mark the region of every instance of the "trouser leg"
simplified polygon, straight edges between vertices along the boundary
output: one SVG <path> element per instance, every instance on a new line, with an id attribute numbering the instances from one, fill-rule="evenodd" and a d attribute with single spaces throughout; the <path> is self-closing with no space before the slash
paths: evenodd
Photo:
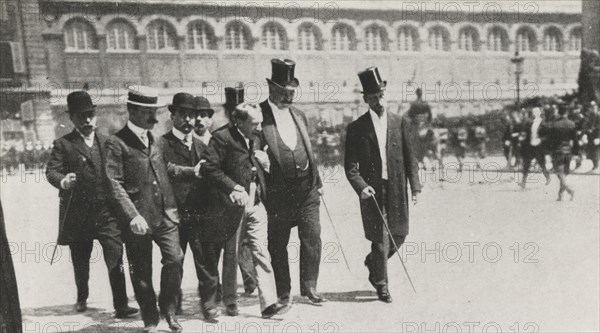
<path id="1" fill-rule="evenodd" d="M 90 265 L 89 264 L 91 254 L 93 247 L 93 240 L 87 240 L 75 243 L 69 244 L 74 271 L 75 281 L 77 289 L 77 302 L 86 302 L 89 295 L 89 288 L 88 286 Z"/>
<path id="2" fill-rule="evenodd" d="M 137 301 L 139 305 L 142 318 L 145 326 L 152 325 L 157 325 L 159 321 L 159 315 L 156 302 L 156 294 L 153 286 L 152 275 L 152 238 L 148 235 L 134 235 L 131 231 L 127 231 L 126 248 L 130 269 L 130 273 L 133 287 Z"/>
<path id="3" fill-rule="evenodd" d="M 161 288 L 159 298 L 159 306 L 162 313 L 165 314 L 174 315 L 176 310 L 179 292 L 181 286 L 182 270 L 183 254 L 180 243 L 179 234 L 179 229 L 178 225 L 164 222 L 165 226 L 160 228 L 152 235 L 155 243 L 159 246 L 162 258 L 161 280 L 160 283 Z"/>

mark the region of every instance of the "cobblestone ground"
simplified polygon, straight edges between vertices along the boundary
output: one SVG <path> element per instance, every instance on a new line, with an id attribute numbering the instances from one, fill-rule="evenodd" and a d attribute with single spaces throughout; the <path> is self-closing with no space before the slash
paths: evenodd
<path id="1" fill-rule="evenodd" d="M 323 169 L 326 202 L 333 219 L 333 226 L 321 206 L 323 253 L 319 289 L 330 301 L 320 306 L 311 305 L 299 296 L 298 281 L 297 235 L 291 235 L 290 254 L 295 304 L 288 314 L 268 320 L 261 320 L 257 297 L 240 297 L 240 317 L 219 317 L 219 323 L 204 323 L 199 310 L 195 276 L 190 252 L 186 257 L 183 287 L 185 296 L 182 322 L 185 332 L 221 332 L 225 331 L 264 332 L 284 331 L 291 332 L 395 331 L 412 332 L 438 331 L 455 332 L 596 332 L 600 330 L 599 317 L 600 274 L 599 179 L 597 175 L 576 174 L 568 178 L 576 191 L 575 201 L 555 202 L 559 182 L 554 174 L 550 185 L 544 187 L 542 175 L 534 174 L 525 191 L 517 186 L 518 172 L 496 172 L 495 168 L 459 173 L 449 169 L 443 182 L 435 172 L 421 173 L 425 187 L 417 205 L 411 208 L 411 233 L 401 251 L 418 293 L 412 291 L 398 258 L 390 259 L 390 290 L 394 298 L 393 304 L 380 303 L 367 280 L 367 271 L 362 263 L 370 245 L 363 237 L 357 198 L 344 177 L 342 168 Z M 90 284 L 89 312 L 76 315 L 71 309 L 75 299 L 73 275 L 67 247 L 58 248 L 56 263 L 49 265 L 58 226 L 58 193 L 38 174 L 3 177 L 0 183 L 8 235 L 15 264 L 26 332 L 133 332 L 143 325 L 139 317 L 127 320 L 114 319 L 107 275 L 98 245 L 93 254 Z M 155 250 L 155 284 L 158 291 L 160 254 Z M 129 281 L 128 290 L 132 305 L 137 307 Z M 489 160 L 504 167 L 502 157 Z M 167 325 L 161 321 L 160 329 L 168 331 Z M 343 255 L 348 259 L 348 270 Z"/>

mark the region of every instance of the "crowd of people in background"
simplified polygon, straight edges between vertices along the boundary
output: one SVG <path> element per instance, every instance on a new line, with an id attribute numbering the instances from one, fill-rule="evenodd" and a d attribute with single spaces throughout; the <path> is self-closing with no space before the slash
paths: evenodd
<path id="1" fill-rule="evenodd" d="M 11 140 L 6 142 L 2 145 L 1 158 L 2 167 L 0 172 L 6 172 L 9 174 L 14 174 L 22 164 L 26 172 L 32 172 L 37 169 L 43 169 L 48 161 L 52 147 L 52 146 L 41 141 L 31 142 L 33 141 L 27 141 L 24 145 L 22 141 Z"/>

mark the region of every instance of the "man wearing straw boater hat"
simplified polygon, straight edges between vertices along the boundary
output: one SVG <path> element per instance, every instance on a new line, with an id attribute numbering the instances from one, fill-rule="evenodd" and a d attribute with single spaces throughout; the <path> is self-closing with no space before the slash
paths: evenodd
<path id="1" fill-rule="evenodd" d="M 73 264 L 77 289 L 77 301 L 74 308 L 78 312 L 87 311 L 87 300 L 89 293 L 88 283 L 90 267 L 89 263 L 94 239 L 98 240 L 102 247 L 108 271 L 116 317 L 121 318 L 137 313 L 137 309 L 129 308 L 128 303 L 122 257 L 123 251 L 122 229 L 112 210 L 108 198 L 108 181 L 104 168 L 106 153 L 104 146 L 107 137 L 96 132 L 96 107 L 87 91 L 74 91 L 67 96 L 67 111 L 75 129 L 70 133 L 54 141 L 52 152 L 47 166 L 46 175 L 49 182 L 59 190 L 60 202 L 60 209 L 58 245 L 69 245 Z"/>
<path id="2" fill-rule="evenodd" d="M 409 198 L 407 194 L 407 181 L 412 191 L 412 200 L 415 204 L 421 187 L 418 175 L 418 167 L 411 139 L 408 122 L 397 115 L 389 113 L 386 106 L 385 90 L 387 82 L 382 80 L 377 67 L 371 67 L 358 73 L 363 89 L 363 100 L 370 106 L 366 113 L 348 125 L 345 153 L 345 167 L 346 175 L 353 188 L 359 196 L 365 237 L 371 242 L 371 251 L 364 260 L 369 272 L 369 281 L 377 291 L 378 299 L 389 304 L 393 300 L 388 289 L 387 261 L 395 252 L 395 246 L 400 246 L 408 233 L 409 211 Z M 390 235 L 384 223 L 388 223 Z"/>
<path id="3" fill-rule="evenodd" d="M 320 303 L 326 301 L 317 291 L 317 283 L 321 253 L 321 230 L 319 218 L 320 198 L 322 186 L 308 133 L 308 122 L 304 113 L 292 105 L 299 82 L 294 75 L 296 62 L 288 59 L 271 59 L 272 73 L 271 78 L 267 79 L 269 87 L 269 98 L 260 104 L 263 115 L 263 123 L 259 150 L 266 151 L 271 164 L 269 172 L 265 177 L 267 193 L 265 204 L 268 214 L 268 245 L 277 284 L 277 292 L 281 302 L 285 304 L 290 302 L 291 285 L 287 250 L 291 229 L 297 225 L 300 243 L 300 294 L 307 297 L 311 303 Z"/>
<path id="4" fill-rule="evenodd" d="M 149 131 L 157 124 L 156 113 L 159 107 L 157 90 L 142 86 L 135 86 L 130 88 L 127 101 L 129 120 L 126 126 L 107 140 L 107 172 L 110 179 L 111 190 L 109 194 L 117 205 L 119 216 L 128 228 L 125 234 L 126 249 L 129 261 L 132 282 L 140 308 L 146 332 L 156 332 L 160 320 L 152 278 L 152 241 L 159 246 L 162 257 L 162 267 L 159 300 L 160 314 L 166 318 L 170 328 L 174 331 L 180 331 L 181 327 L 175 316 L 178 294 L 181 284 L 183 255 L 180 244 L 179 231 L 179 218 L 176 198 L 168 176 L 167 167 L 160 144 Z"/>

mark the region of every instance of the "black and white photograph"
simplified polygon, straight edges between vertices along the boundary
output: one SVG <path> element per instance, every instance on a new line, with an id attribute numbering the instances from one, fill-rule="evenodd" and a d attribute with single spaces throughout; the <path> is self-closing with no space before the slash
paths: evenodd
<path id="1" fill-rule="evenodd" d="M 55 332 L 190 332 L 314 332 L 456 332 L 600 332 L 600 0 L 286 0 L 282 1 L 202 0 L 0 0 L 0 333 Z"/>

